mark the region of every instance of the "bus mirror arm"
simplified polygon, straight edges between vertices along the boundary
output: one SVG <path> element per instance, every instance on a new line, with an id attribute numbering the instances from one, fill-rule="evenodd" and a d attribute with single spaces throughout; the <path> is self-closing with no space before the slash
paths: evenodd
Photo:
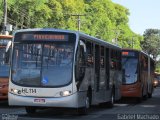
<path id="1" fill-rule="evenodd" d="M 85 58 L 85 63 L 84 63 L 86 67 L 87 63 L 87 53 L 86 51 L 84 56 Z"/>
<path id="2" fill-rule="evenodd" d="M 9 49 L 6 53 L 5 51 L 5 64 L 9 64 L 9 60 L 10 52 L 8 51 L 10 51 Z"/>
<path id="3" fill-rule="evenodd" d="M 5 63 L 8 64 L 9 64 L 10 58 L 11 45 L 12 43 L 13 42 L 9 41 L 6 47 L 5 58 Z"/>

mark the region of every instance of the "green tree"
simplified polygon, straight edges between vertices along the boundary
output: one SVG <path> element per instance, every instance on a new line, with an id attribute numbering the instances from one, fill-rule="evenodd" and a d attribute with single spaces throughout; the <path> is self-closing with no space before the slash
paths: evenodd
<path id="1" fill-rule="evenodd" d="M 142 38 L 141 36 L 134 33 L 130 28 L 128 24 L 129 19 L 128 18 L 129 14 L 129 10 L 123 6 L 114 3 L 110 0 L 7 0 L 8 4 L 8 22 L 19 29 L 22 28 L 34 28 L 41 27 L 39 28 L 46 27 L 74 30 L 78 30 L 77 23 L 77 17 L 72 15 L 78 15 L 76 14 L 84 15 L 80 17 L 81 19 L 81 29 L 80 27 L 81 32 L 82 32 L 86 33 L 95 37 L 97 37 L 109 42 L 112 42 L 112 39 L 117 39 L 120 46 L 127 48 L 132 47 L 130 42 L 133 35 L 134 37 L 134 48 L 137 49 L 141 49 L 140 44 L 140 42 Z M 3 12 L 1 7 L 0 9 L 0 16 Z"/>
<path id="2" fill-rule="evenodd" d="M 144 40 L 140 42 L 142 43 L 141 44 L 142 50 L 146 51 L 147 53 L 153 55 L 153 56 L 155 59 L 160 52 L 159 45 L 160 47 L 160 30 L 156 29 L 147 29 L 144 33 L 143 38 L 144 36 Z"/>
<path id="3" fill-rule="evenodd" d="M 3 4 L 2 0 L 0 2 L 0 14 L 1 18 L 0 19 L 0 24 L 2 22 L 3 16 Z"/>
<path id="4" fill-rule="evenodd" d="M 38 27 L 38 25 L 42 27 L 43 26 L 46 24 L 46 20 L 49 18 L 51 13 L 50 10 L 46 4 L 46 0 L 15 0 L 7 0 L 8 4 L 8 22 L 18 28 L 29 28 Z"/>
<path id="5" fill-rule="evenodd" d="M 117 27 L 120 31 L 120 33 L 118 38 L 119 44 L 122 48 L 130 48 L 139 49 L 139 50 L 141 49 L 140 42 L 142 39 L 141 35 L 139 35 L 133 32 L 130 28 L 128 24 L 129 19 L 128 18 L 128 17 L 130 14 L 128 9 L 118 4 L 114 4 L 116 11 L 116 18 L 114 18 L 115 20 L 116 29 Z"/>

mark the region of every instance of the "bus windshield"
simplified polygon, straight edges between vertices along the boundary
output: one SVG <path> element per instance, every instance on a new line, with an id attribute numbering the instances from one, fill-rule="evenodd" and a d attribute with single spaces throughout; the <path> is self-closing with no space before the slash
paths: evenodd
<path id="1" fill-rule="evenodd" d="M 16 84 L 27 86 L 48 87 L 63 86 L 70 83 L 72 79 L 72 72 L 74 49 L 74 43 L 69 42 L 71 43 L 66 42 L 60 43 L 53 42 L 51 43 L 16 43 L 15 42 L 13 51 L 12 72 L 12 81 Z"/>
<path id="2" fill-rule="evenodd" d="M 137 58 L 129 57 L 123 57 L 122 60 L 123 76 L 122 83 L 125 84 L 131 84 L 136 82 L 137 80 L 137 73 L 138 75 L 137 71 L 138 73 L 137 69 L 138 63 L 138 59 Z"/>
<path id="3" fill-rule="evenodd" d="M 7 64 L 5 64 L 5 46 L 0 46 L 0 77 L 8 77 L 9 75 L 9 65 Z"/>

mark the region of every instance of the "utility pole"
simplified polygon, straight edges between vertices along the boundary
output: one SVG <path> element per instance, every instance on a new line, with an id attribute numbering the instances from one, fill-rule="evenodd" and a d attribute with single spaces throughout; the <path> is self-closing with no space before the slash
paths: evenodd
<path id="1" fill-rule="evenodd" d="M 133 50 L 134 44 L 134 37 L 136 36 L 132 36 L 132 41 L 131 39 L 132 43 L 131 41 L 132 48 Z"/>
<path id="2" fill-rule="evenodd" d="M 86 16 L 83 14 L 71 14 L 71 16 L 73 16 L 77 17 L 77 23 L 78 31 L 80 31 L 81 20 L 80 19 L 81 16 Z"/>
<path id="3" fill-rule="evenodd" d="M 133 48 L 134 43 L 133 40 L 133 35 L 132 38 L 132 43 L 131 41 L 132 45 L 132 50 Z"/>
<path id="4" fill-rule="evenodd" d="M 4 6 L 4 10 L 2 11 L 4 11 L 3 18 L 4 22 L 3 20 L 3 34 L 7 34 L 6 28 L 7 22 L 7 0 L 4 0 L 3 2 Z"/>
<path id="5" fill-rule="evenodd" d="M 118 37 L 121 31 L 121 29 L 113 29 L 115 36 L 115 44 L 118 45 Z"/>

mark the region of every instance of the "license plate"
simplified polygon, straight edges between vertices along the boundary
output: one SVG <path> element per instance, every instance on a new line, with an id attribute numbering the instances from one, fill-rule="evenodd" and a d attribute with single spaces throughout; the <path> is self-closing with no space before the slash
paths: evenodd
<path id="1" fill-rule="evenodd" d="M 42 98 L 36 98 L 35 100 L 34 98 L 34 103 L 45 104 L 46 102 L 46 100 Z"/>

